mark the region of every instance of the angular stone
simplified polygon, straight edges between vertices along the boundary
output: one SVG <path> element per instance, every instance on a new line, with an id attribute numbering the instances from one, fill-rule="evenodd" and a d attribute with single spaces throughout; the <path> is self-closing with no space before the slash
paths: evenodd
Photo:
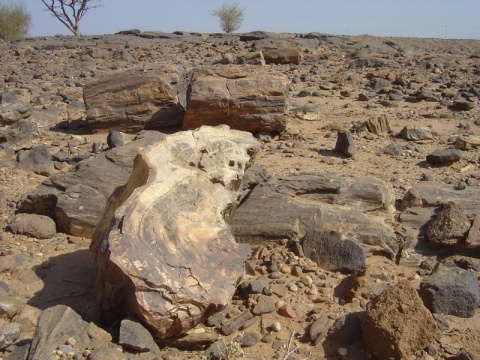
<path id="1" fill-rule="evenodd" d="M 246 310 L 231 322 L 227 324 L 224 324 L 221 329 L 222 333 L 227 336 L 233 333 L 239 329 L 246 321 L 250 320 L 254 316 L 250 310 Z"/>
<path id="2" fill-rule="evenodd" d="M 353 157 L 356 151 L 352 135 L 350 132 L 346 131 L 339 131 L 338 134 L 336 145 L 334 149 L 335 152 L 339 152 L 343 154 L 348 157 Z"/>
<path id="3" fill-rule="evenodd" d="M 230 67 L 224 73 L 217 70 L 195 70 L 192 79 L 188 92 L 187 107 L 182 127 L 187 130 L 197 128 L 203 125 L 209 125 L 213 126 L 225 124 L 234 129 L 255 133 L 265 131 L 282 132 L 286 127 L 285 113 L 288 100 L 288 78 L 284 75 L 274 75 L 266 73 L 245 73 Z"/>
<path id="4" fill-rule="evenodd" d="M 154 131 L 150 131 L 139 135 L 136 140 L 128 144 L 99 154 L 81 162 L 71 171 L 57 173 L 48 178 L 32 192 L 24 195 L 18 206 L 20 212 L 41 214 L 56 219 L 58 231 L 77 236 L 92 237 L 94 228 L 98 223 L 107 200 L 113 192 L 126 184 L 130 176 L 136 154 L 139 147 L 154 143 L 164 138 L 164 134 Z"/>
<path id="5" fill-rule="evenodd" d="M 258 343 L 262 338 L 262 336 L 260 333 L 256 332 L 249 331 L 242 334 L 241 339 L 240 338 L 241 347 L 251 347 Z"/>
<path id="6" fill-rule="evenodd" d="M 421 282 L 420 287 L 420 294 L 426 307 L 430 309 L 433 313 L 449 314 L 465 318 L 472 317 L 480 305 L 480 288 L 478 283 L 476 274 L 471 271 L 462 269 L 457 267 L 449 267 L 439 264 L 431 275 Z"/>
<path id="7" fill-rule="evenodd" d="M 0 349 L 3 349 L 8 346 L 14 343 L 20 336 L 21 331 L 21 327 L 18 323 L 12 322 L 13 323 L 4 324 L 0 324 Z"/>
<path id="8" fill-rule="evenodd" d="M 475 108 L 475 104 L 473 101 L 463 100 L 456 100 L 458 101 L 454 101 L 449 107 L 450 110 L 457 111 L 469 111 Z"/>
<path id="9" fill-rule="evenodd" d="M 388 118 L 385 116 L 380 116 L 380 117 L 368 119 L 365 124 L 369 132 L 376 134 L 390 133 L 392 131 L 391 128 Z"/>
<path id="10" fill-rule="evenodd" d="M 148 330 L 140 323 L 136 319 L 132 318 L 126 318 L 121 321 L 120 327 L 120 331 L 119 344 L 125 348 L 140 352 L 150 352 L 155 355 L 160 356 L 160 351 L 152 336 Z"/>
<path id="11" fill-rule="evenodd" d="M 29 360 L 40 360 L 49 359 L 58 346 L 65 343 L 71 337 L 75 339 L 77 348 L 88 349 L 94 349 L 101 346 L 107 346 L 112 340 L 111 335 L 106 332 L 92 323 L 88 323 L 81 318 L 77 313 L 67 306 L 62 305 L 58 305 L 44 310 L 39 318 L 35 334 L 30 349 Z"/>
<path id="12" fill-rule="evenodd" d="M 16 150 L 26 147 L 30 146 L 33 142 L 39 138 L 39 133 L 37 124 L 31 117 L 26 119 L 22 119 L 17 121 L 6 129 L 0 131 L 0 143 L 6 143 L 11 146 Z"/>
<path id="13" fill-rule="evenodd" d="M 376 252 L 382 252 L 393 258 L 398 250 L 398 244 L 392 229 L 385 224 L 385 218 L 390 218 L 393 207 L 393 189 L 381 180 L 345 176 L 327 175 L 315 173 L 307 173 L 278 177 L 273 177 L 265 184 L 258 184 L 245 199 L 236 212 L 230 224 L 238 242 L 256 243 L 275 240 L 301 238 L 310 229 L 340 232 L 343 237 L 355 240 L 361 244 L 366 255 Z"/>
<path id="14" fill-rule="evenodd" d="M 437 150 L 427 156 L 426 159 L 430 164 L 450 164 L 454 162 L 459 161 L 462 157 L 462 151 L 458 149 L 444 149 L 442 150 Z"/>
<path id="15" fill-rule="evenodd" d="M 433 134 L 430 128 L 413 125 L 409 126 L 407 126 L 403 128 L 400 132 L 399 136 L 405 140 L 416 141 L 422 140 L 433 139 Z"/>
<path id="16" fill-rule="evenodd" d="M 480 136 L 476 136 L 470 135 L 471 136 L 463 135 L 459 135 L 455 141 L 454 144 L 455 148 L 463 150 L 467 150 L 480 148 Z"/>
<path id="17" fill-rule="evenodd" d="M 458 243 L 463 243 L 470 228 L 470 223 L 465 210 L 463 207 L 452 202 L 449 203 L 445 204 L 443 208 L 434 218 L 427 227 L 426 234 L 430 243 L 438 245 L 454 245 Z"/>
<path id="18" fill-rule="evenodd" d="M 366 349 L 374 356 L 381 360 L 407 358 L 425 347 L 441 335 L 433 316 L 423 304 L 415 289 L 405 280 L 384 291 L 377 297 L 368 303 L 363 322 L 363 338 Z"/>
<path id="19" fill-rule="evenodd" d="M 251 48 L 255 51 L 261 51 L 265 60 L 265 64 L 298 64 L 301 62 L 302 58 L 301 54 L 296 43 L 289 41 L 284 40 L 268 39 L 262 39 L 255 42 Z"/>
<path id="20" fill-rule="evenodd" d="M 9 222 L 9 227 L 11 231 L 15 234 L 19 234 L 26 235 L 40 239 L 48 239 L 53 237 L 56 233 L 56 225 L 54 221 L 50 217 L 42 215 L 30 214 L 23 214 L 21 213 L 14 216 Z"/>
<path id="21" fill-rule="evenodd" d="M 332 231 L 328 232 L 308 229 L 302 243 L 305 256 L 313 260 L 322 268 L 328 270 L 337 270 L 349 272 L 365 268 L 365 255 L 360 244 L 353 240 L 347 239 L 342 239 L 340 233 Z"/>
<path id="22" fill-rule="evenodd" d="M 119 131 L 114 130 L 110 130 L 108 134 L 107 139 L 107 143 L 110 149 L 121 146 L 125 145 L 126 141 L 126 134 L 123 133 Z"/>
<path id="23" fill-rule="evenodd" d="M 103 360 L 107 359 L 124 360 L 128 360 L 129 358 L 127 354 L 118 349 L 111 346 L 101 346 L 91 351 L 88 357 L 89 360 Z"/>
<path id="24" fill-rule="evenodd" d="M 252 312 L 253 314 L 258 316 L 259 315 L 270 313 L 275 311 L 276 310 L 274 298 L 273 300 L 272 297 L 264 295 L 259 295 L 258 299 L 257 300 L 257 304 L 253 307 Z"/>
<path id="25" fill-rule="evenodd" d="M 243 65 L 244 64 L 265 66 L 266 63 L 262 51 L 257 51 L 259 52 L 252 52 L 241 55 L 237 57 L 237 64 Z"/>
<path id="26" fill-rule="evenodd" d="M 240 184 L 243 174 L 253 157 L 260 149 L 260 144 L 251 134 L 222 127 L 217 128 L 203 127 L 196 131 L 181 132 L 167 136 L 161 141 L 140 150 L 136 158 L 132 174 L 125 188 L 111 197 L 102 220 L 94 236 L 91 246 L 98 269 L 97 283 L 99 291 L 101 307 L 106 317 L 114 319 L 123 314 L 132 314 L 142 322 L 156 337 L 163 338 L 182 334 L 206 319 L 209 315 L 224 308 L 235 292 L 236 284 L 244 270 L 244 262 L 250 255 L 249 247 L 236 242 L 225 221 L 236 206 L 236 190 Z"/>
<path id="27" fill-rule="evenodd" d="M 112 130 L 123 131 L 129 133 L 135 133 L 144 129 L 156 130 L 181 126 L 183 111 L 180 99 L 179 88 L 182 81 L 181 77 L 182 69 L 172 66 L 164 66 L 149 71 L 131 70 L 115 72 L 99 79 L 92 80 L 84 86 L 84 99 L 88 123 L 91 130 L 97 132 Z"/>
<path id="28" fill-rule="evenodd" d="M 47 145 L 41 145 L 36 147 L 31 150 L 24 150 L 20 151 L 17 155 L 17 168 L 27 171 L 31 171 L 37 174 L 41 175 L 48 176 L 54 173 L 55 171 L 54 165 Z"/>
<path id="29" fill-rule="evenodd" d="M 309 336 L 311 341 L 313 341 L 315 345 L 319 343 L 324 337 L 327 333 L 328 330 L 330 326 L 330 322 L 331 322 L 327 315 L 322 315 L 310 325 L 308 331 Z"/>

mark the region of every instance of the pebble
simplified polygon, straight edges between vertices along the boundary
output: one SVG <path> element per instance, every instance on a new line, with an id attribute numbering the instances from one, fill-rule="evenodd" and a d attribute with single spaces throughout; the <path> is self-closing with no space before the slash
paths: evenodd
<path id="1" fill-rule="evenodd" d="M 348 350 L 346 348 L 340 347 L 342 348 L 338 348 L 338 354 L 342 356 L 347 356 L 348 354 Z"/>
<path id="2" fill-rule="evenodd" d="M 281 331 L 282 327 L 280 322 L 276 321 L 269 327 L 273 330 L 272 331 L 278 332 Z"/>
<path id="3" fill-rule="evenodd" d="M 284 305 L 278 309 L 278 313 L 283 316 L 289 318 L 296 318 L 297 316 L 296 314 L 290 306 L 286 305 Z"/>
<path id="4" fill-rule="evenodd" d="M 291 273 L 291 269 L 290 266 L 286 265 L 283 265 L 280 269 L 280 271 L 284 274 L 289 274 Z"/>
<path id="5" fill-rule="evenodd" d="M 292 292 L 296 292 L 300 289 L 299 288 L 296 284 L 292 284 L 288 286 L 288 289 Z"/>
<path id="6" fill-rule="evenodd" d="M 308 275 L 304 275 L 301 277 L 301 281 L 304 285 L 308 286 L 311 286 L 313 283 L 313 279 Z"/>
<path id="7" fill-rule="evenodd" d="M 275 302 L 275 307 L 278 309 L 284 306 L 285 306 L 285 301 L 280 299 Z"/>

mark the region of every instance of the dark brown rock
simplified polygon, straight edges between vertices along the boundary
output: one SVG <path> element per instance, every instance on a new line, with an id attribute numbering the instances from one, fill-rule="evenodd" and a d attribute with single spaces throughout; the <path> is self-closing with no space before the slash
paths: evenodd
<path id="1" fill-rule="evenodd" d="M 179 85 L 175 85 L 182 82 L 181 77 L 182 70 L 173 66 L 165 66 L 148 71 L 130 70 L 112 73 L 102 78 L 90 81 L 84 86 L 84 99 L 89 127 L 92 131 L 97 132 L 115 130 L 133 133 L 146 129 L 162 129 L 181 126 L 183 111 L 179 97 Z"/>
<path id="2" fill-rule="evenodd" d="M 432 315 L 424 305 L 414 289 L 406 280 L 384 291 L 377 297 L 368 303 L 363 322 L 363 340 L 368 351 L 374 356 L 381 360 L 387 360 L 391 358 L 399 359 L 403 357 L 407 358 L 425 347 L 440 336 L 440 332 Z"/>
<path id="3" fill-rule="evenodd" d="M 230 67 L 224 71 L 214 70 L 195 70 L 192 79 L 188 92 L 187 109 L 183 124 L 183 129 L 194 129 L 204 125 L 216 126 L 224 123 L 234 129 L 256 133 L 262 131 L 282 132 L 286 127 L 285 113 L 288 100 L 288 79 L 283 75 L 275 75 L 264 73 L 251 73 L 247 74 L 235 67 Z"/>
<path id="4" fill-rule="evenodd" d="M 111 197 L 102 220 L 94 236 L 91 246 L 98 269 L 97 285 L 99 290 L 101 308 L 106 317 L 113 319 L 130 314 L 139 319 L 158 339 L 181 335 L 207 318 L 211 314 L 224 308 L 234 294 L 237 282 L 243 273 L 245 261 L 251 253 L 249 247 L 236 242 L 224 220 L 236 206 L 236 197 L 234 192 L 240 184 L 241 178 L 252 157 L 258 152 L 260 145 L 251 134 L 222 127 L 218 128 L 203 127 L 196 131 L 181 132 L 165 137 L 162 141 L 142 149 L 136 157 L 132 174 L 125 188 Z"/>
<path id="5" fill-rule="evenodd" d="M 334 151 L 339 152 L 343 154 L 348 157 L 353 157 L 356 151 L 352 135 L 350 132 L 346 131 L 339 131 L 338 134 L 336 145 L 334 149 Z"/>
<path id="6" fill-rule="evenodd" d="M 459 161 L 462 157 L 462 151 L 458 149 L 445 149 L 441 150 L 437 150 L 428 155 L 427 154 L 426 160 L 431 164 L 450 164 L 454 162 Z"/>
<path id="7" fill-rule="evenodd" d="M 51 159 L 51 155 L 49 150 L 46 145 L 41 145 L 36 147 L 31 150 L 24 150 L 20 151 L 17 155 L 18 168 L 27 171 L 31 171 L 37 174 L 41 175 L 48 176 L 52 175 L 55 171 L 54 165 Z"/>

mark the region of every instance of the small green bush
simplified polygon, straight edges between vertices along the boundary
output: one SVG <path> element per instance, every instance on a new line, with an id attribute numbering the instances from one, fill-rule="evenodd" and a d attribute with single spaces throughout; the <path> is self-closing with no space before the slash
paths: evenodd
<path id="1" fill-rule="evenodd" d="M 4 40 L 16 40 L 24 38 L 28 33 L 31 23 L 31 15 L 27 11 L 23 3 L 19 2 L 11 2 L 7 4 L 0 4 L 0 38 Z"/>
<path id="2" fill-rule="evenodd" d="M 243 18 L 244 9 L 240 9 L 238 3 L 228 4 L 224 2 L 220 7 L 212 12 L 212 15 L 218 16 L 220 21 L 220 25 L 223 31 L 227 33 L 230 33 L 240 28 Z"/>

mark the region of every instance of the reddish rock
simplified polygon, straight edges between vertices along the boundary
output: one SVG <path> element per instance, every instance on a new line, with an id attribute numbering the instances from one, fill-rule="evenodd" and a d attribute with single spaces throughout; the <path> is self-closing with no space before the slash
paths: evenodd
<path id="1" fill-rule="evenodd" d="M 278 313 L 283 316 L 289 318 L 296 318 L 297 316 L 293 309 L 289 306 L 288 305 L 284 305 L 278 309 Z"/>

